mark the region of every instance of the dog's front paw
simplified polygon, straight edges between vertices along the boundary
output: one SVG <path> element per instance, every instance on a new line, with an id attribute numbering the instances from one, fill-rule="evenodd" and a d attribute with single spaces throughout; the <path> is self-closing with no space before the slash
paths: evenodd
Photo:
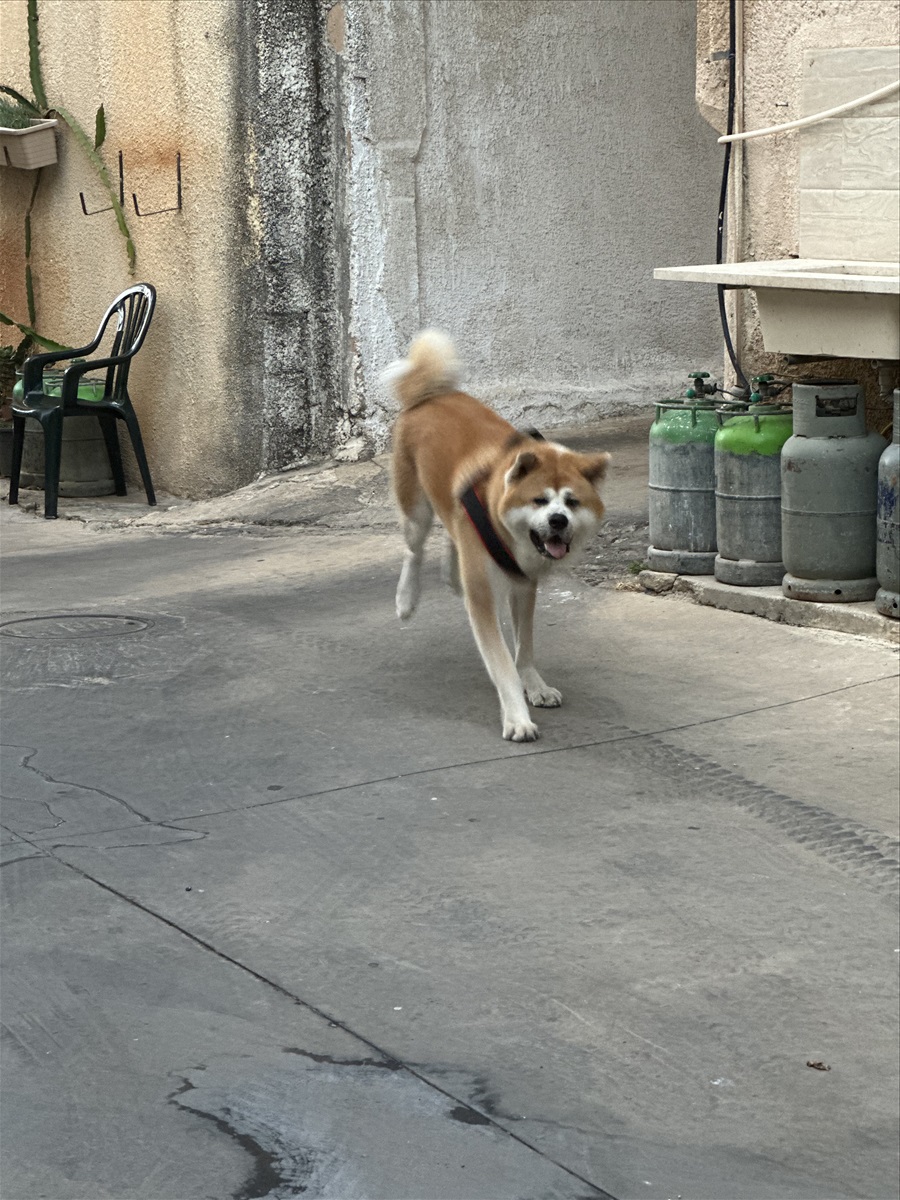
<path id="1" fill-rule="evenodd" d="M 506 740 L 517 742 L 530 742 L 538 739 L 539 734 L 537 725 L 528 720 L 504 720 L 502 737 Z"/>
<path id="2" fill-rule="evenodd" d="M 398 595 L 396 599 L 396 612 L 399 619 L 405 622 L 412 616 L 415 611 L 417 604 L 416 600 L 410 601 L 409 598 Z"/>
<path id="3" fill-rule="evenodd" d="M 545 684 L 542 684 L 538 687 L 526 689 L 526 696 L 528 701 L 532 706 L 546 708 L 559 707 L 562 703 L 562 696 L 560 691 Z"/>

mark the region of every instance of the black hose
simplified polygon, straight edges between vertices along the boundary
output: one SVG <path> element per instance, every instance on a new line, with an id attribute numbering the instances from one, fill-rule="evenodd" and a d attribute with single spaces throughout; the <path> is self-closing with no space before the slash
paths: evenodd
<path id="1" fill-rule="evenodd" d="M 735 0 L 729 0 L 728 92 L 727 126 L 726 133 L 730 136 L 734 131 L 736 46 L 736 23 Z M 721 264 L 724 259 L 724 237 L 728 187 L 733 143 L 726 141 L 719 202 L 716 247 L 716 263 Z M 738 361 L 729 328 L 725 300 L 725 287 L 721 284 L 717 288 L 719 313 L 726 349 L 740 385 L 749 392 L 751 389 Z"/>

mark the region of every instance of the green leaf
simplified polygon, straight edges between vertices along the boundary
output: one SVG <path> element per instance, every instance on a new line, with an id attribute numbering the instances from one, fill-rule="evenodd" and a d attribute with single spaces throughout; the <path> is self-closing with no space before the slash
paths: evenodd
<path id="1" fill-rule="evenodd" d="M 48 107 L 42 76 L 38 30 L 38 23 L 37 0 L 28 0 L 27 16 L 29 47 L 30 80 L 37 105 L 44 110 Z"/>
<path id="2" fill-rule="evenodd" d="M 26 265 L 25 273 L 26 295 L 29 322 L 32 326 L 36 321 L 36 311 L 34 295 L 33 281 L 31 265 L 30 263 Z"/>
<path id="3" fill-rule="evenodd" d="M 24 223 L 25 249 L 25 273 L 26 293 L 29 323 L 33 326 L 36 322 L 36 313 L 31 265 L 32 237 L 31 217 L 43 174 L 43 169 L 38 169 L 35 173 L 35 177 L 29 204 L 25 214 Z"/>
<path id="4" fill-rule="evenodd" d="M 0 92 L 10 96 L 14 99 L 21 105 L 29 110 L 37 117 L 43 117 L 43 112 L 35 104 L 13 88 L 4 85 L 0 85 Z"/>
<path id="5" fill-rule="evenodd" d="M 120 232 L 125 240 L 129 266 L 129 270 L 133 273 L 135 265 L 136 255 L 135 248 L 116 189 L 114 188 L 105 164 L 86 133 L 76 119 L 66 110 L 58 106 L 54 109 L 70 129 L 81 147 L 87 155 L 98 174 L 111 200 Z"/>
<path id="6" fill-rule="evenodd" d="M 60 344 L 37 333 L 34 329 L 11 318 L 4 313 L 0 311 L 0 323 L 10 326 L 14 326 L 28 338 L 51 350 L 66 350 L 72 348 Z"/>
<path id="7" fill-rule="evenodd" d="M 97 111 L 95 121 L 95 131 L 94 148 L 99 149 L 102 145 L 106 136 L 106 128 L 104 106 L 101 104 Z"/>

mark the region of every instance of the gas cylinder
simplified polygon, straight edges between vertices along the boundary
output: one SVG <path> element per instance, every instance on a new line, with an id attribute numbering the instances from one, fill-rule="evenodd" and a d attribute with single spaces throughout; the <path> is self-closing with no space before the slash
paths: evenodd
<path id="1" fill-rule="evenodd" d="M 696 372 L 691 375 L 695 381 L 683 398 L 657 403 L 654 423 L 650 430 L 649 465 L 649 523 L 651 544 L 647 550 L 650 569 L 683 574 L 713 574 L 716 547 L 714 441 L 718 426 L 715 409 L 715 386 L 706 372 Z"/>
<path id="2" fill-rule="evenodd" d="M 715 578 L 721 582 L 746 586 L 780 585 L 785 571 L 781 546 L 781 449 L 792 433 L 792 413 L 789 407 L 759 402 L 759 393 L 755 393 L 756 400 L 736 413 L 734 405 L 717 409 L 719 426 L 714 445 L 716 484 L 716 522 L 718 553 L 715 559 Z"/>
<path id="3" fill-rule="evenodd" d="M 887 616 L 900 619 L 900 389 L 893 392 L 893 431 L 892 442 L 881 455 L 878 470 L 877 522 L 876 537 L 876 572 L 879 588 L 875 600 L 877 610 Z"/>
<path id="4" fill-rule="evenodd" d="M 866 432 L 863 389 L 854 381 L 812 380 L 793 386 L 794 432 L 784 445 L 781 458 L 782 492 L 782 551 L 786 571 L 781 588 L 788 598 L 828 602 L 872 601 L 878 588 L 875 572 L 875 545 L 878 460 L 887 442 L 875 432 Z"/>

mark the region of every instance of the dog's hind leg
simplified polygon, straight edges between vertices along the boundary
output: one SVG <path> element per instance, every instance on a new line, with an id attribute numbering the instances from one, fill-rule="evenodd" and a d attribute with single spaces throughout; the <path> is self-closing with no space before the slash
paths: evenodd
<path id="1" fill-rule="evenodd" d="M 432 507 L 424 493 L 420 492 L 418 497 L 408 510 L 404 505 L 402 527 L 407 549 L 396 593 L 396 609 L 399 619 L 405 620 L 412 616 L 417 606 L 421 592 L 421 567 L 424 555 L 424 545 L 431 528 L 434 515 Z"/>
<path id="2" fill-rule="evenodd" d="M 562 695 L 558 690 L 547 685 L 535 668 L 533 658 L 533 624 L 536 596 L 536 584 L 515 584 L 511 587 L 509 599 L 516 649 L 515 662 L 528 702 L 537 707 L 556 707 L 562 704 Z"/>
<path id="3" fill-rule="evenodd" d="M 460 575 L 458 550 L 454 541 L 448 537 L 442 562 L 441 573 L 443 581 L 457 594 L 462 594 L 462 587 Z"/>

